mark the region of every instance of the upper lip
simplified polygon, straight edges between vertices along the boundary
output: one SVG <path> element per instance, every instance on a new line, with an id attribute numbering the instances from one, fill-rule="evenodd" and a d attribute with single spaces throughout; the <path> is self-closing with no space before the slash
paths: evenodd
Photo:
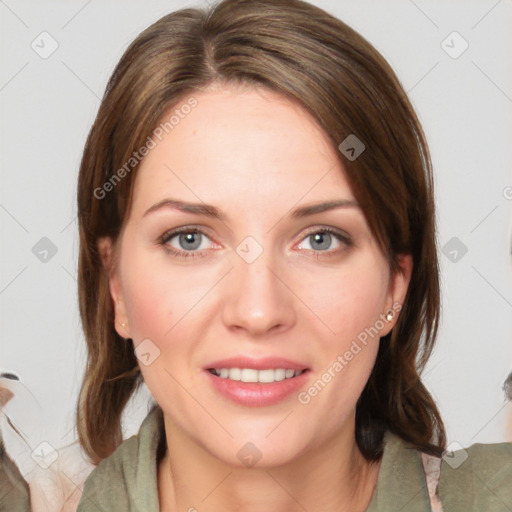
<path id="1" fill-rule="evenodd" d="M 272 357 L 254 358 L 246 356 L 238 356 L 215 361 L 207 365 L 205 369 L 216 368 L 244 368 L 260 370 L 267 369 L 276 369 L 280 368 L 285 369 L 301 370 L 308 369 L 307 365 L 281 357 Z"/>

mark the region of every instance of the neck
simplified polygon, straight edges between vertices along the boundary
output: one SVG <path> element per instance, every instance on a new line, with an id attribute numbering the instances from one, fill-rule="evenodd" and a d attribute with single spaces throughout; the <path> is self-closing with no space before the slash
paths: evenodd
<path id="1" fill-rule="evenodd" d="M 159 464 L 158 479 L 159 495 L 162 512 L 174 512 L 180 510 L 193 512 L 211 510 L 250 512 L 266 512 L 270 510 L 277 512 L 331 512 L 363 512 L 367 508 L 377 481 L 380 462 L 370 463 L 364 459 L 356 444 L 353 427 L 351 436 L 344 435 L 331 439 L 323 445 L 310 450 L 287 464 L 265 468 L 253 467 L 240 467 L 227 464 L 213 456 L 180 431 L 172 427 L 166 418 L 166 434 L 168 450 Z"/>

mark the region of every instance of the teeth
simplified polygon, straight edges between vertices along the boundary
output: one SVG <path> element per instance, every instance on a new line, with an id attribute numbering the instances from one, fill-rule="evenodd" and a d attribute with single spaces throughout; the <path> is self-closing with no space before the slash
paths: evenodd
<path id="1" fill-rule="evenodd" d="M 240 380 L 243 382 L 258 382 L 258 370 L 252 369 L 241 369 L 240 372 Z M 233 371 L 233 368 L 230 372 L 230 378 Z"/>
<path id="2" fill-rule="evenodd" d="M 296 370 L 279 368 L 277 369 L 266 369 L 260 370 L 244 368 L 243 369 L 237 368 L 218 368 L 209 370 L 215 375 L 222 378 L 227 378 L 231 380 L 249 383 L 271 383 L 291 378 L 301 374 L 305 370 Z"/>
<path id="3" fill-rule="evenodd" d="M 228 378 L 232 379 L 230 380 L 240 381 L 241 379 L 241 370 L 238 368 L 234 368 L 229 370 Z"/>

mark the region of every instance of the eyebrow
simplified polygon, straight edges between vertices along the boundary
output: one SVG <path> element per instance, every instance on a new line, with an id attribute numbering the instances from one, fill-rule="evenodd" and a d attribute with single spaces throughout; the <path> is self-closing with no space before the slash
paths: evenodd
<path id="1" fill-rule="evenodd" d="M 191 203 L 168 198 L 160 201 L 147 209 L 143 215 L 144 217 L 153 212 L 164 209 L 172 209 L 187 213 L 195 214 L 218 219 L 224 222 L 228 217 L 214 206 L 203 203 Z M 331 200 L 326 202 L 316 203 L 309 205 L 296 208 L 289 214 L 293 218 L 301 218 L 328 211 L 340 208 L 353 207 L 359 208 L 359 204 L 354 200 Z"/>

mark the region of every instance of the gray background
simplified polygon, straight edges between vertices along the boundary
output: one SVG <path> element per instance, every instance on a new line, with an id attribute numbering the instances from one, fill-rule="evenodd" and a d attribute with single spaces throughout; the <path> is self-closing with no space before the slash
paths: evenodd
<path id="1" fill-rule="evenodd" d="M 312 1 L 342 19 L 373 43 L 395 69 L 416 108 L 430 144 L 435 172 L 442 273 L 443 315 L 438 345 L 425 374 L 425 381 L 438 402 L 448 429 L 449 440 L 465 446 L 473 443 L 512 440 L 512 405 L 506 402 L 501 387 L 512 366 L 512 268 L 510 255 L 512 194 L 512 68 L 511 51 L 512 0 L 449 1 L 413 0 L 391 1 Z M 78 314 L 76 294 L 77 232 L 75 199 L 77 171 L 83 146 L 109 75 L 127 45 L 142 29 L 166 13 L 188 5 L 206 5 L 201 1 L 31 1 L 0 0 L 0 368 L 20 374 L 26 390 L 11 406 L 11 415 L 30 435 L 31 444 L 43 439 L 58 447 L 74 439 L 74 408 L 84 360 L 84 346 Z M 145 413 L 144 396 L 131 406 L 126 433 L 133 432 Z M 59 45 L 50 56 L 52 45 Z"/>

